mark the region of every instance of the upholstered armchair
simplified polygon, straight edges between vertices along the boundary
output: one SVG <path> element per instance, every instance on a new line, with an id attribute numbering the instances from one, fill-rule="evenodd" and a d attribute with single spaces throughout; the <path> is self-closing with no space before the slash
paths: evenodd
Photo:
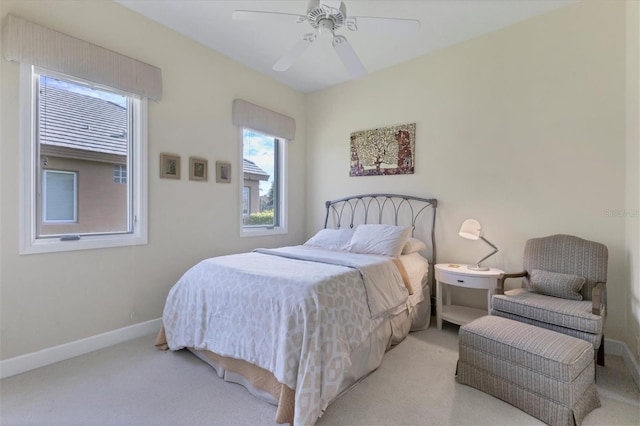
<path id="1" fill-rule="evenodd" d="M 606 290 L 608 250 L 605 245 L 573 236 L 561 234 L 531 239 L 526 242 L 523 261 L 524 271 L 517 273 L 504 273 L 498 279 L 498 287 L 492 299 L 492 314 L 535 325 L 586 340 L 593 345 L 597 363 L 604 366 L 604 325 L 606 314 Z M 505 279 L 522 278 L 522 288 L 504 292 Z"/>

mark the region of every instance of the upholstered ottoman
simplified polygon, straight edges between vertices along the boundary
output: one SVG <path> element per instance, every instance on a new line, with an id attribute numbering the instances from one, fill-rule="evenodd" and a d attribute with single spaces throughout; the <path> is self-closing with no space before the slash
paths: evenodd
<path id="1" fill-rule="evenodd" d="M 601 405 L 595 384 L 595 370 L 592 345 L 583 340 L 542 328 L 496 316 L 485 316 L 461 327 L 459 333 L 459 359 L 455 378 L 459 383 L 471 386 L 505 401 L 548 424 L 555 425 L 579 425 L 589 412 Z"/>

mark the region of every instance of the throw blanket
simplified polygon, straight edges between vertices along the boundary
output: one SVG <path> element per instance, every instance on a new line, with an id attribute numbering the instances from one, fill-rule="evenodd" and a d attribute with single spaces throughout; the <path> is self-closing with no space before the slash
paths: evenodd
<path id="1" fill-rule="evenodd" d="M 371 316 L 373 319 L 405 303 L 407 296 L 407 289 L 397 263 L 395 268 L 389 266 L 390 259 L 382 256 L 364 255 L 359 254 L 326 250 L 304 246 L 292 246 L 275 249 L 257 249 L 255 252 L 296 259 L 351 267 L 360 271 L 364 284 Z M 404 285 L 398 286 L 389 284 L 399 282 Z"/>
<path id="2" fill-rule="evenodd" d="M 218 354 L 244 360 L 272 372 L 278 381 L 295 390 L 295 425 L 313 424 L 337 394 L 344 373 L 351 365 L 350 355 L 388 315 L 405 307 L 407 292 L 400 274 L 392 261 L 383 257 L 335 252 L 301 246 L 204 259 L 185 273 L 170 291 L 164 308 L 163 321 L 169 348 L 173 350 L 189 347 L 208 350 Z"/>

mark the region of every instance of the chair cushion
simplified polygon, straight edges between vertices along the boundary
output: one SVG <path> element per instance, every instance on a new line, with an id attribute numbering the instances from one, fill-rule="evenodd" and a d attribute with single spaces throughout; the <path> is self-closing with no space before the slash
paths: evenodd
<path id="1" fill-rule="evenodd" d="M 500 311 L 527 318 L 544 323 L 552 324 L 562 327 L 599 335 L 603 333 L 604 317 L 604 309 L 601 316 L 592 314 L 592 302 L 588 300 L 584 301 L 570 300 L 529 292 L 523 289 L 510 290 L 503 295 L 495 295 L 492 299 L 492 310 Z"/>
<path id="2" fill-rule="evenodd" d="M 583 296 L 580 292 L 586 281 L 584 277 L 572 274 L 568 274 L 549 271 L 537 269 L 533 269 L 530 276 L 528 290 L 537 293 L 573 300 L 583 300 Z"/>
<path id="3" fill-rule="evenodd" d="M 578 338 L 591 344 L 595 348 L 599 348 L 602 340 L 603 335 L 599 334 L 593 334 L 552 324 L 545 323 L 517 315 L 492 309 L 491 312 L 491 316 L 506 318 L 523 323 L 532 325 L 559 333 Z"/>

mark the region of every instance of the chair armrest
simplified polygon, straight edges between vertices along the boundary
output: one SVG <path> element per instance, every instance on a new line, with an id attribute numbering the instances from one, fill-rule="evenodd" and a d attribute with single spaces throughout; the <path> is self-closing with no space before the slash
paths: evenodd
<path id="1" fill-rule="evenodd" d="M 519 278 L 524 277 L 528 275 L 526 271 L 522 271 L 524 272 L 512 273 L 501 273 L 497 279 L 497 287 L 495 293 L 496 294 L 504 294 L 504 283 L 506 279 L 511 278 Z"/>
<path id="2" fill-rule="evenodd" d="M 606 284 L 603 282 L 598 282 L 594 287 L 592 291 L 592 313 L 595 315 L 601 315 L 601 309 L 604 293 L 606 290 Z"/>

